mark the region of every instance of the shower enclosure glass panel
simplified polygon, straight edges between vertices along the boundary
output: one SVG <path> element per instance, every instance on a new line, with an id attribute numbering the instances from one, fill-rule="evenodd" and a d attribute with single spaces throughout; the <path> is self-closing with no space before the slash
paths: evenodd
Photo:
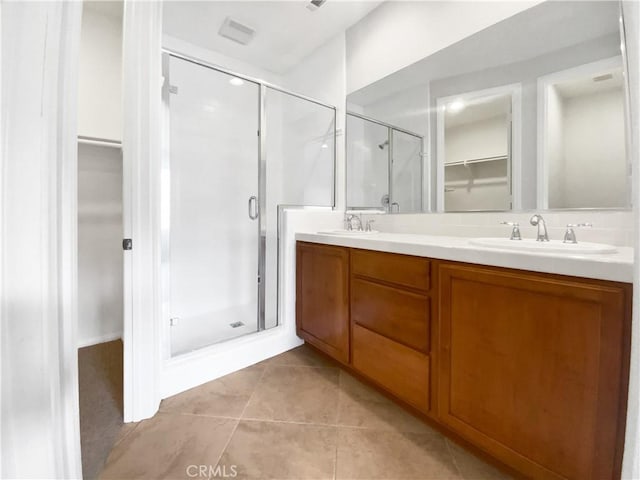
<path id="1" fill-rule="evenodd" d="M 260 85 L 171 56 L 169 60 L 169 76 L 170 163 L 165 174 L 169 179 L 169 218 L 163 222 L 165 229 L 169 223 L 169 273 L 168 277 L 171 350 L 173 356 L 258 330 L 260 242 L 258 201 L 260 197 L 259 137 Z"/>
<path id="2" fill-rule="evenodd" d="M 347 115 L 347 146 L 346 150 L 347 158 L 347 209 L 374 209 L 388 208 L 389 202 L 389 145 L 390 141 L 388 127 L 351 115 Z"/>
<path id="3" fill-rule="evenodd" d="M 266 270 L 265 327 L 269 328 L 277 325 L 278 297 L 278 206 L 321 206 L 332 207 L 334 203 L 335 133 L 335 109 L 267 86 L 265 96 L 266 152 L 265 157 L 268 165 L 266 195 L 269 201 L 266 207 Z"/>
<path id="4" fill-rule="evenodd" d="M 422 178 L 422 167 L 423 163 L 422 148 L 422 138 L 407 133 L 392 129 L 392 184 L 390 201 L 395 212 L 406 213 L 421 212 L 423 207 L 422 202 L 423 193 Z"/>

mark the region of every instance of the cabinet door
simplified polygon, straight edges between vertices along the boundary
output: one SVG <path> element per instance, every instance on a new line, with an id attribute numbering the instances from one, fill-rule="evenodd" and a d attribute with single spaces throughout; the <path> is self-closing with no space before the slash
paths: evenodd
<path id="1" fill-rule="evenodd" d="M 626 394 L 625 374 L 628 348 L 625 332 L 629 291 L 627 285 L 466 265 L 442 264 L 439 277 L 441 298 L 439 405 L 438 412 L 441 421 L 475 444 L 528 476 L 535 478 L 601 479 L 619 476 L 621 428 L 619 421 L 624 412 L 622 396 Z"/>
<path id="2" fill-rule="evenodd" d="M 299 336 L 339 361 L 349 363 L 349 252 L 347 248 L 299 242 L 296 249 L 297 257 L 297 297 L 296 302 L 297 332 Z"/>

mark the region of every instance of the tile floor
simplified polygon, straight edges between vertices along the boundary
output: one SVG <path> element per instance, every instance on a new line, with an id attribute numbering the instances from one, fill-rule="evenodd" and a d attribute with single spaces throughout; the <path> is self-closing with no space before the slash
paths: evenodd
<path id="1" fill-rule="evenodd" d="M 464 480 L 504 479 L 508 477 L 451 442 L 387 399 L 304 346 L 165 400 L 156 416 L 135 425 L 129 424 L 114 447 L 101 474 L 102 479 L 165 478 L 185 479 L 193 478 L 284 479 L 394 479 Z"/>

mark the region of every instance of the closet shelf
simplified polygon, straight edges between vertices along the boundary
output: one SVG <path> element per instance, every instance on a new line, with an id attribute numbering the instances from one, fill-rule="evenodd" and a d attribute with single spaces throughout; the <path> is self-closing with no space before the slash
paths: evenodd
<path id="1" fill-rule="evenodd" d="M 92 145 L 97 146 L 101 146 L 122 149 L 122 143 L 116 140 L 84 136 L 78 136 L 78 143 L 81 144 Z"/>
<path id="2" fill-rule="evenodd" d="M 485 163 L 490 162 L 507 160 L 509 156 L 506 155 L 496 156 L 464 160 L 445 163 L 445 167 L 456 166 L 466 166 L 472 164 Z"/>

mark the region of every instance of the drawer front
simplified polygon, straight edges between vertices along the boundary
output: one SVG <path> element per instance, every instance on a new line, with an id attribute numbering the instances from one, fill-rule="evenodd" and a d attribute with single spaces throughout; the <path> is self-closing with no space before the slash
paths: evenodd
<path id="1" fill-rule="evenodd" d="M 426 413 L 429 409 L 429 357 L 412 349 L 400 344 L 358 325 L 354 324 L 352 332 L 352 364 L 355 369 L 400 398 Z"/>
<path id="2" fill-rule="evenodd" d="M 428 353 L 430 344 L 430 299 L 426 296 L 371 282 L 353 277 L 351 285 L 351 319 L 357 324 L 364 326 L 373 331 L 415 349 Z"/>
<path id="3" fill-rule="evenodd" d="M 353 274 L 364 276 L 404 286 L 426 291 L 430 288 L 430 261 L 424 258 L 411 256 L 353 249 L 352 252 L 352 261 L 351 265 Z"/>

